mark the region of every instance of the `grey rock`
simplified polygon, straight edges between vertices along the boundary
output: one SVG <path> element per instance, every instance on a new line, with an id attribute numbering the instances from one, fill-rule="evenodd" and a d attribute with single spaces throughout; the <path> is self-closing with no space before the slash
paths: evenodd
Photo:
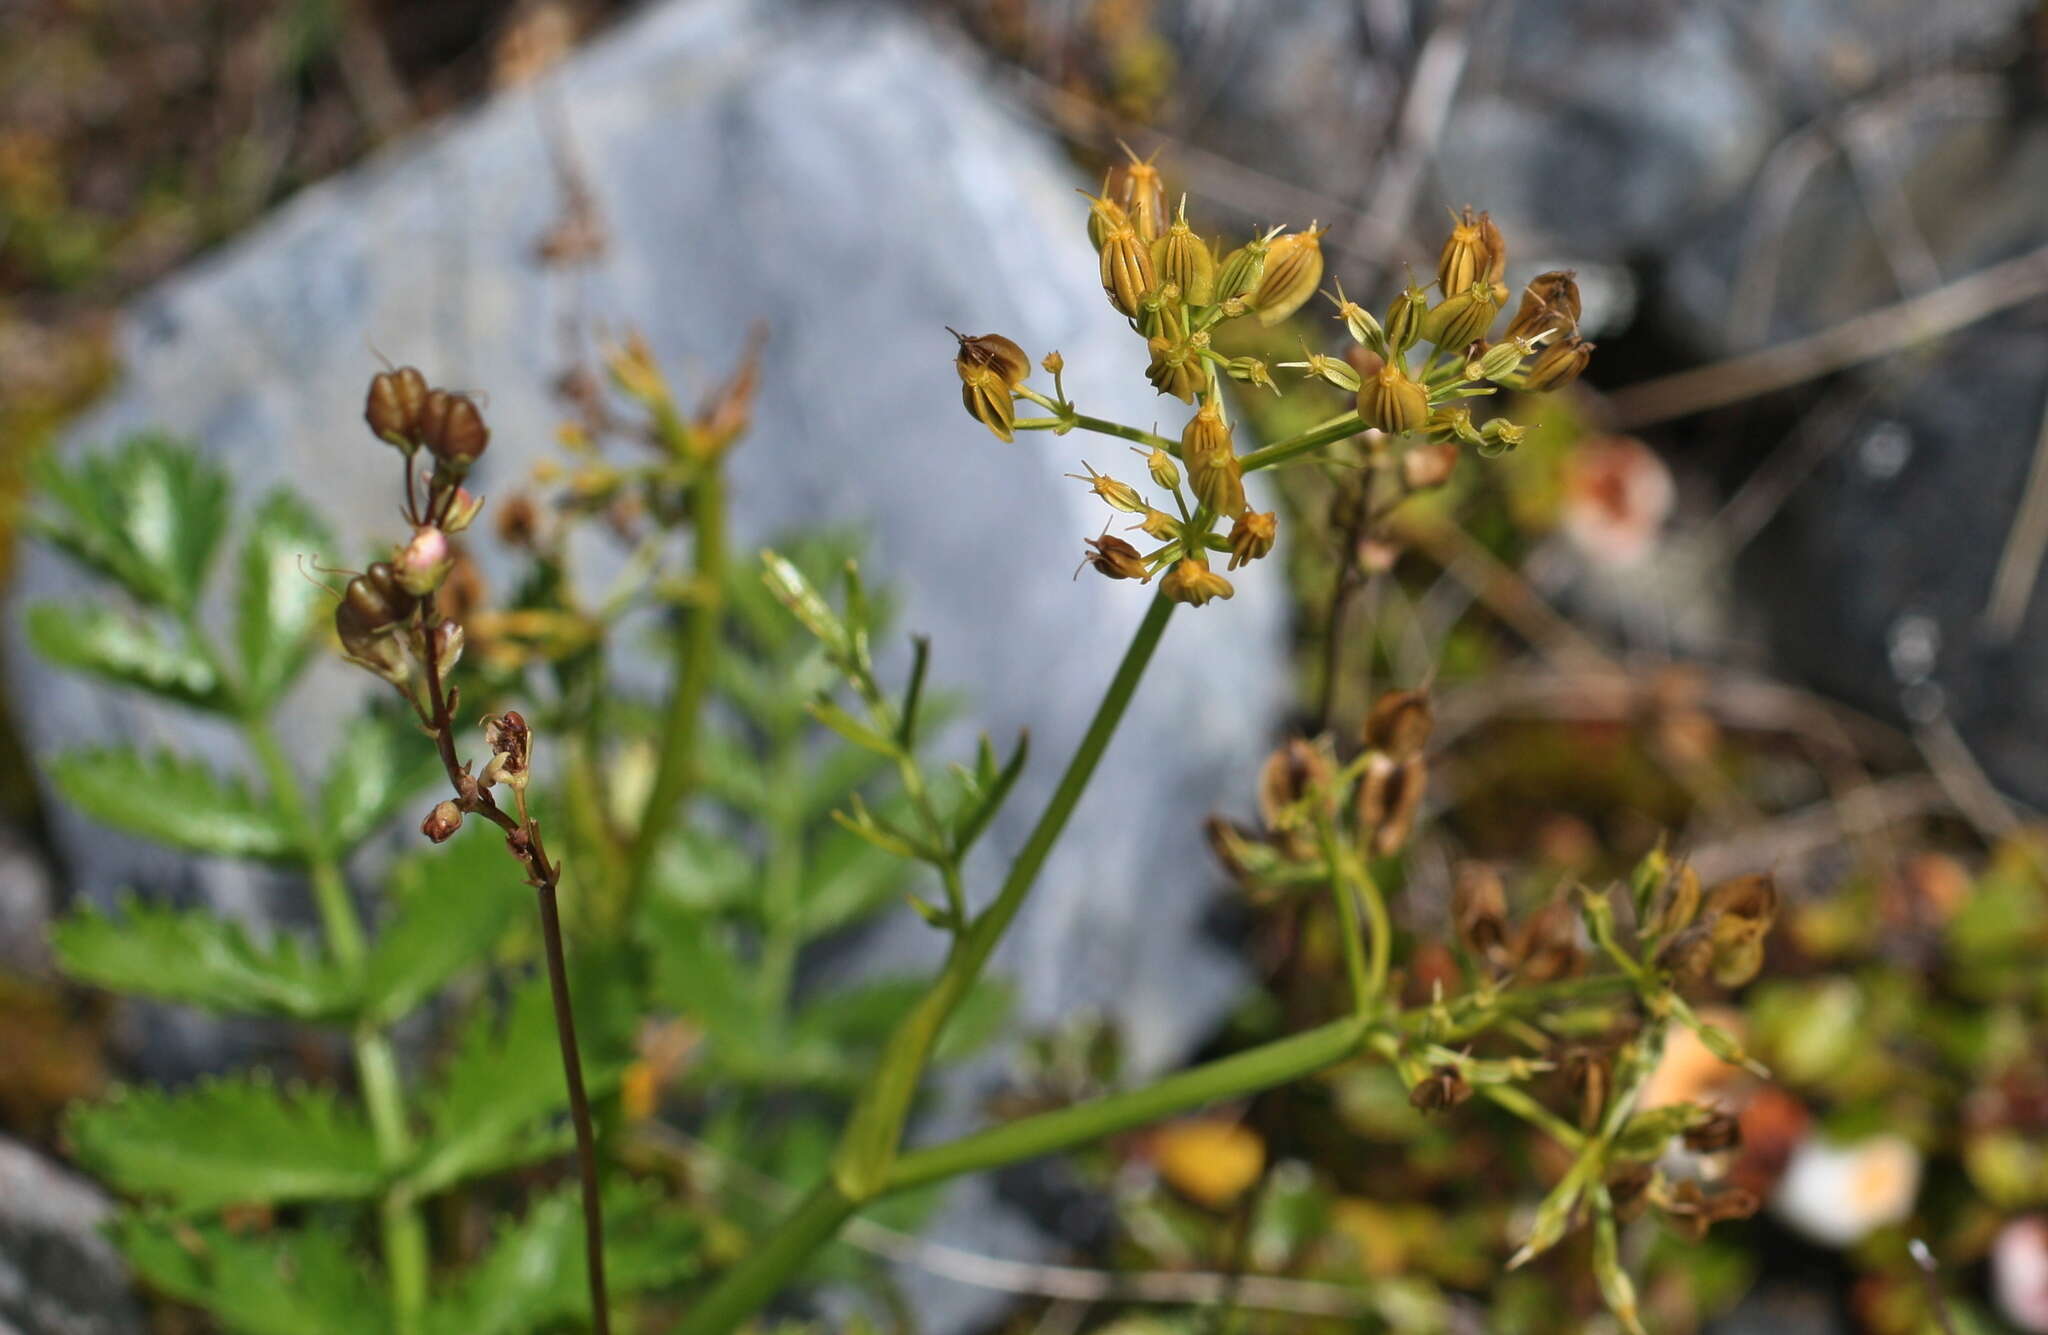
<path id="1" fill-rule="evenodd" d="M 656 6 L 573 59 L 543 92 L 512 92 L 291 201 L 249 234 L 146 294 L 122 323 L 122 384 L 70 433 L 65 449 L 89 451 L 143 426 L 188 434 L 234 471 L 246 499 L 285 481 L 311 492 L 346 537 L 339 564 L 394 536 L 395 457 L 370 440 L 359 419 L 372 351 L 488 395 L 494 440 L 480 488 L 505 489 L 551 451 L 560 318 L 572 310 L 643 331 L 665 361 L 702 379 L 729 364 L 750 321 L 764 319 L 772 337 L 755 430 L 734 461 L 738 545 L 743 550 L 795 525 L 861 526 L 873 535 L 872 570 L 901 590 L 905 625 L 935 639 L 934 681 L 963 688 L 996 737 L 1031 727 L 1035 760 L 989 845 L 1012 850 L 1043 801 L 1148 600 L 1148 589 L 1068 576 L 1105 514 L 1065 473 L 1126 458 L 1120 442 L 1032 435 L 1003 447 L 961 413 L 947 325 L 1008 332 L 1034 354 L 1063 350 L 1070 390 L 1089 412 L 1177 424 L 1142 382 L 1142 348 L 1101 298 L 1069 170 L 1054 149 L 979 87 L 975 63 L 888 10 L 712 0 Z M 1287 676 L 1281 576 L 1273 565 L 1242 578 L 1236 601 L 1178 617 L 1147 685 L 996 967 L 1017 981 L 1025 1025 L 1094 1004 L 1120 1016 L 1138 1069 L 1176 1060 L 1211 1027 L 1242 981 L 1237 962 L 1197 929 L 1217 884 L 1197 827 L 1209 808 L 1237 804 L 1280 711 Z M 78 893 L 103 904 L 124 888 L 206 904 L 264 926 L 293 921 L 296 893 L 250 868 L 173 857 L 97 829 L 57 803 L 56 842 Z M 239 763 L 234 740 L 209 724 L 49 671 L 15 637 L 8 681 L 36 757 L 107 738 L 170 743 L 225 765 Z M 602 208 L 611 245 L 592 270 L 539 268 L 533 248 L 560 208 L 543 127 L 557 106 Z M 293 753 L 316 762 L 373 683 L 338 664 L 321 664 L 288 709 Z M 152 1012 L 149 1055 L 160 1070 L 218 1062 L 218 1030 L 184 1013 Z M 939 956 L 937 935 L 904 913 L 870 947 L 868 966 L 929 968 Z M 9 627 L 24 604 L 91 588 L 48 551 L 26 552 Z M 947 1117 L 972 1118 L 971 1082 Z"/>
<path id="2" fill-rule="evenodd" d="M 47 941 L 54 897 L 53 877 L 41 854 L 20 831 L 0 826 L 0 972 L 30 978 L 46 978 L 52 967 Z"/>
<path id="3" fill-rule="evenodd" d="M 111 1211 L 109 1201 L 89 1183 L 60 1169 L 24 1145 L 0 1137 L 0 1332 L 18 1335 L 140 1335 L 145 1328 L 130 1292 L 125 1266 L 100 1229 Z"/>

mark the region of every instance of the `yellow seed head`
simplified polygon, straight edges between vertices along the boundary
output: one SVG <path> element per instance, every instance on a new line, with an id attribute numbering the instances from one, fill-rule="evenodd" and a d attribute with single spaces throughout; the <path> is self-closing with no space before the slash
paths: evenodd
<path id="1" fill-rule="evenodd" d="M 1133 446 L 1134 451 L 1145 457 L 1149 474 L 1156 485 L 1170 491 L 1179 489 L 1181 476 L 1173 457 L 1163 449 L 1154 448 L 1148 451 Z"/>
<path id="2" fill-rule="evenodd" d="M 1484 279 L 1493 297 L 1496 306 L 1504 305 L 1509 294 L 1504 282 L 1507 259 L 1507 247 L 1503 236 L 1488 214 L 1483 211 L 1479 216 L 1481 239 L 1489 258 Z"/>
<path id="3" fill-rule="evenodd" d="M 1234 453 L 1230 429 L 1223 420 L 1218 406 L 1212 401 L 1204 405 L 1183 431 L 1182 458 L 1197 498 L 1215 514 L 1234 517 L 1245 510 L 1246 504 L 1240 465 Z"/>
<path id="4" fill-rule="evenodd" d="M 1204 558 L 1191 557 L 1180 560 L 1162 580 L 1161 593 L 1172 600 L 1199 607 L 1216 598 L 1228 599 L 1234 595 L 1234 588 L 1227 579 L 1212 572 Z"/>
<path id="5" fill-rule="evenodd" d="M 1249 299 L 1261 284 L 1273 242 L 1281 229 L 1277 229 L 1256 237 L 1229 253 L 1219 265 L 1215 294 L 1218 303 Z"/>
<path id="6" fill-rule="evenodd" d="M 1322 278 L 1324 263 L 1320 242 L 1322 230 L 1312 226 L 1308 230 L 1283 236 L 1273 242 L 1267 254 L 1264 272 L 1250 300 L 1261 324 L 1270 328 L 1289 317 L 1314 295 Z"/>
<path id="7" fill-rule="evenodd" d="M 1229 534 L 1231 556 L 1226 569 L 1234 570 L 1254 560 L 1263 558 L 1272 551 L 1277 536 L 1277 517 L 1275 512 L 1251 512 L 1247 510 L 1237 518 Z"/>
<path id="8" fill-rule="evenodd" d="M 1395 298 L 1389 310 L 1384 330 L 1391 353 L 1405 352 L 1420 336 L 1423 317 L 1428 309 L 1427 296 L 1423 289 L 1411 282 L 1410 286 Z"/>
<path id="9" fill-rule="evenodd" d="M 1142 520 L 1136 527 L 1157 541 L 1168 542 L 1178 539 L 1181 534 L 1181 524 L 1177 518 L 1157 509 L 1149 509 Z"/>
<path id="10" fill-rule="evenodd" d="M 1426 422 L 1429 414 L 1428 396 L 1424 386 L 1407 376 L 1397 362 L 1388 362 L 1372 377 L 1364 381 L 1357 395 L 1357 409 L 1363 423 L 1391 434 L 1400 434 L 1417 430 Z"/>
<path id="11" fill-rule="evenodd" d="M 1127 145 L 1123 145 L 1128 161 L 1111 168 L 1106 193 L 1122 205 L 1139 237 L 1148 244 L 1160 237 L 1167 228 L 1166 193 L 1162 176 L 1152 159 L 1139 159 Z"/>
<path id="12" fill-rule="evenodd" d="M 1088 222 L 1088 233 L 1092 245 L 1100 252 L 1110 235 L 1119 230 L 1131 228 L 1132 223 L 1126 210 L 1110 196 L 1110 183 L 1106 180 L 1103 194 L 1099 196 L 1088 196 L 1090 203 Z"/>
<path id="13" fill-rule="evenodd" d="M 1135 488 L 1110 476 L 1096 472 L 1084 460 L 1085 475 L 1067 475 L 1090 484 L 1090 490 L 1114 509 L 1129 513 L 1143 515 L 1150 509 Z"/>

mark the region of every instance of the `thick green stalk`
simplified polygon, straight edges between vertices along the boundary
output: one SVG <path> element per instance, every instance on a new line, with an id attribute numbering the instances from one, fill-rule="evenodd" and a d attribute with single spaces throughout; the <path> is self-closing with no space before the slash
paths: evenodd
<path id="1" fill-rule="evenodd" d="M 1018 854 L 994 900 L 955 941 L 938 979 L 892 1034 L 871 1081 L 858 1102 L 833 1164 L 833 1174 L 842 1192 L 856 1199 L 870 1195 L 882 1184 L 899 1145 L 908 1112 L 932 1050 L 947 1019 L 974 984 L 986 962 L 1017 913 L 1093 775 L 1157 647 L 1176 604 L 1161 596 L 1155 596 L 1054 792 Z"/>
<path id="2" fill-rule="evenodd" d="M 781 1219 L 759 1248 L 749 1253 L 746 1260 L 726 1273 L 677 1328 L 675 1335 L 725 1335 L 772 1300 L 791 1274 L 803 1266 L 816 1251 L 830 1241 L 857 1209 L 828 1179 L 819 1184 L 790 1214 Z"/>
<path id="3" fill-rule="evenodd" d="M 367 953 L 364 934 L 327 834 L 308 811 L 299 794 L 298 779 L 266 719 L 258 711 L 242 711 L 244 733 L 265 772 L 273 800 L 301 850 L 328 945 L 336 960 L 347 968 L 359 965 Z M 409 1192 L 392 1187 L 380 1201 L 381 1233 L 395 1317 L 400 1335 L 415 1331 L 428 1294 L 428 1245 L 424 1222 Z M 386 1035 L 366 1022 L 352 1032 L 352 1046 L 365 1105 L 382 1164 L 389 1170 L 402 1165 L 413 1152 L 396 1058 Z"/>
<path id="4" fill-rule="evenodd" d="M 1253 451 L 1240 457 L 1241 470 L 1247 473 L 1280 464 L 1325 445 L 1359 434 L 1366 429 L 1355 410 L 1311 430 Z"/>
<path id="5" fill-rule="evenodd" d="M 1369 976 L 1361 939 L 1364 930 L 1357 902 L 1340 849 L 1333 821 L 1325 813 L 1318 822 L 1322 852 L 1329 869 L 1329 887 L 1337 909 L 1342 952 L 1353 997 L 1354 1012 L 1361 1017 L 1371 1015 L 1377 1006 L 1378 986 L 1384 982 L 1383 971 L 1376 980 Z"/>
<path id="6" fill-rule="evenodd" d="M 1170 1076 L 1148 1087 L 1013 1121 L 942 1145 L 906 1153 L 894 1163 L 883 1190 L 900 1191 L 1057 1152 L 1139 1127 L 1205 1104 L 1239 1097 L 1312 1074 L 1353 1054 L 1367 1030 L 1367 1022 L 1355 1015 Z"/>
<path id="7" fill-rule="evenodd" d="M 630 921 L 634 907 L 643 896 L 661 834 L 699 777 L 699 729 L 714 670 L 723 607 L 727 547 L 724 479 L 718 462 L 707 463 L 690 486 L 690 515 L 694 553 L 694 602 L 689 610 L 680 643 L 656 774 L 636 830 L 628 862 L 625 917 Z"/>

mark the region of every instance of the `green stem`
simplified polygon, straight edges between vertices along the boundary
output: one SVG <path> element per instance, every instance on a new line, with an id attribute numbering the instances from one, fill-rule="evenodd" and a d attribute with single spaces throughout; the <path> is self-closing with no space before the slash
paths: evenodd
<path id="1" fill-rule="evenodd" d="M 1304 433 L 1250 452 L 1240 458 L 1240 470 L 1247 473 L 1278 465 L 1327 444 L 1358 434 L 1367 429 L 1355 410 Z"/>
<path id="2" fill-rule="evenodd" d="M 714 667 L 723 604 L 727 542 L 723 475 L 716 461 L 705 465 L 689 489 L 693 545 L 695 604 L 690 608 L 682 635 L 656 773 L 634 837 L 628 860 L 624 915 L 627 922 L 645 891 L 662 832 L 698 778 L 698 733 Z"/>
<path id="3" fill-rule="evenodd" d="M 728 1271 L 676 1329 L 675 1335 L 724 1335 L 766 1305 L 781 1288 L 787 1277 L 806 1263 L 813 1253 L 832 1239 L 857 1208 L 827 1178 L 779 1222 L 757 1250 L 751 1251 L 744 1262 Z"/>
<path id="4" fill-rule="evenodd" d="M 1208 1103 L 1235 1098 L 1309 1075 L 1350 1056 L 1359 1046 L 1367 1025 L 1357 1017 L 1349 1017 L 1172 1075 L 1151 1086 L 1016 1120 L 942 1145 L 907 1153 L 896 1161 L 885 1182 L 884 1191 L 900 1191 L 1057 1152 L 1139 1127 Z"/>
<path id="5" fill-rule="evenodd" d="M 329 839 L 302 802 L 297 777 L 267 721 L 259 713 L 244 710 L 241 725 L 266 775 L 274 804 L 295 836 L 307 868 L 316 905 L 331 952 L 344 967 L 358 967 L 366 956 L 365 937 Z M 402 1335 L 416 1330 L 427 1298 L 428 1252 L 425 1224 L 409 1192 L 393 1186 L 379 1202 L 383 1244 L 397 1327 Z M 366 1108 L 382 1164 L 389 1170 L 404 1164 L 412 1152 L 396 1058 L 387 1036 L 370 1024 L 362 1024 L 352 1034 L 353 1052 Z"/>
<path id="6" fill-rule="evenodd" d="M 1014 430 L 1043 430 L 1064 431 L 1076 428 L 1124 439 L 1178 456 L 1179 443 L 1159 434 L 1073 411 L 1070 405 L 1064 405 L 1020 385 L 1016 392 L 1021 396 L 1053 412 L 1053 417 L 1016 419 L 1012 424 Z"/>
<path id="7" fill-rule="evenodd" d="M 1368 973 L 1361 938 L 1364 932 L 1356 897 L 1349 882 L 1349 873 L 1339 846 L 1332 820 L 1325 813 L 1318 822 L 1322 851 L 1329 868 L 1329 887 L 1338 912 L 1342 951 L 1353 996 L 1353 1011 L 1360 1017 L 1369 1016 L 1375 1009 L 1378 993 Z M 1375 947 L 1381 933 L 1375 928 Z"/>
<path id="8" fill-rule="evenodd" d="M 842 1192 L 858 1200 L 879 1188 L 897 1151 L 908 1112 L 932 1050 L 947 1019 L 972 986 L 1019 909 L 1093 775 L 1157 647 L 1176 604 L 1163 597 L 1155 596 L 1056 788 L 1009 871 L 993 902 L 957 937 L 937 980 L 890 1036 L 873 1077 L 857 1103 L 834 1162 L 833 1174 Z"/>

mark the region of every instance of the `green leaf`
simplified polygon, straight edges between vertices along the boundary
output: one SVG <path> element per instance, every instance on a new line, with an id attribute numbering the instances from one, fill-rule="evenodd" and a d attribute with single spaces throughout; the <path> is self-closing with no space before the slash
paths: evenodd
<path id="1" fill-rule="evenodd" d="M 992 746 L 985 733 L 980 740 L 976 770 L 966 785 L 966 798 L 956 815 L 954 825 L 955 851 L 962 853 L 973 845 L 985 831 L 1010 793 L 1027 762 L 1029 751 L 1029 734 L 1021 731 L 1016 746 L 1000 770 L 994 768 Z"/>
<path id="2" fill-rule="evenodd" d="M 580 1196 L 572 1186 L 538 1200 L 523 1219 L 503 1228 L 487 1253 L 426 1315 L 425 1335 L 519 1335 L 587 1320 L 588 1298 Z M 680 1206 L 667 1206 L 651 1188 L 628 1183 L 604 1192 L 602 1207 L 606 1228 L 606 1273 L 614 1297 L 666 1286 L 690 1277 L 699 1267 L 698 1226 Z"/>
<path id="3" fill-rule="evenodd" d="M 735 1058 L 765 1050 L 773 1042 L 773 1016 L 757 985 L 757 976 L 741 959 L 727 925 L 714 918 L 682 910 L 670 902 L 657 901 L 648 906 L 650 993 L 658 1005 L 678 1012 L 705 1030 L 714 1049 L 732 1049 Z"/>
<path id="4" fill-rule="evenodd" d="M 779 601 L 837 658 L 846 659 L 853 653 L 852 640 L 847 626 L 817 592 L 810 582 L 792 562 L 772 551 L 763 551 L 762 557 L 766 582 Z"/>
<path id="5" fill-rule="evenodd" d="M 657 847 L 651 885 L 662 901 L 693 914 L 726 911 L 751 912 L 759 908 L 759 871 L 754 856 L 735 841 L 710 831 L 678 825 L 665 832 Z"/>
<path id="6" fill-rule="evenodd" d="M 901 754 L 896 743 L 859 720 L 838 704 L 827 698 L 820 698 L 810 702 L 810 713 L 821 723 L 845 739 L 878 755 L 894 759 Z"/>
<path id="7" fill-rule="evenodd" d="M 282 490 L 272 493 L 257 510 L 241 554 L 236 633 L 242 666 L 244 691 L 252 704 L 260 708 L 274 701 L 298 674 L 313 644 L 318 615 L 331 601 L 301 563 L 317 559 L 323 550 L 332 551 L 333 538 L 318 518 L 295 494 Z"/>
<path id="8" fill-rule="evenodd" d="M 216 671 L 205 659 L 138 618 L 126 616 L 102 604 L 43 604 L 30 608 L 25 618 L 29 639 L 40 654 L 57 665 L 200 708 L 225 711 L 231 704 Z"/>
<path id="9" fill-rule="evenodd" d="M 472 1017 L 456 1053 L 425 1100 L 429 1130 L 408 1179 L 419 1194 L 433 1193 L 457 1182 L 557 1154 L 568 1142 L 557 1120 L 568 1104 L 547 979 L 536 975 L 516 991 L 501 1022 L 484 1007 Z M 624 969 L 614 960 L 607 968 L 589 967 L 572 979 L 572 998 L 586 1086 L 593 1100 L 614 1088 L 629 1058 L 630 1009 L 622 993 Z"/>
<path id="10" fill-rule="evenodd" d="M 325 820 L 339 847 L 350 848 L 375 831 L 401 807 L 443 772 L 433 741 L 421 731 L 409 713 L 401 709 L 380 709 L 353 719 L 331 763 L 320 801 Z"/>
<path id="11" fill-rule="evenodd" d="M 47 456 L 38 466 L 36 480 L 47 507 L 31 515 L 31 528 L 81 562 L 121 582 L 141 600 L 187 613 L 196 605 L 227 517 L 227 476 L 187 445 L 162 435 L 138 435 L 110 454 L 82 458 L 68 469 Z"/>
<path id="12" fill-rule="evenodd" d="M 278 813 L 240 784 L 220 780 L 201 764 L 179 760 L 165 752 L 151 758 L 127 749 L 74 751 L 56 758 L 49 770 L 63 795 L 97 822 L 168 845 L 203 853 L 249 858 L 288 859 L 296 853 L 294 841 Z"/>
<path id="13" fill-rule="evenodd" d="M 387 1300 L 341 1232 L 320 1225 L 255 1236 L 238 1235 L 214 1224 L 173 1229 L 162 1222 L 132 1215 L 122 1217 L 115 1225 L 117 1243 L 138 1275 L 155 1290 L 206 1309 L 225 1327 L 242 1335 L 351 1335 L 392 1328 Z"/>
<path id="14" fill-rule="evenodd" d="M 241 925 L 208 911 L 185 911 L 153 905 L 132 897 L 123 901 L 120 918 L 106 916 L 88 906 L 66 918 L 52 930 L 51 941 L 62 969 L 76 979 L 112 990 L 198 1006 L 217 1011 L 248 1012 L 307 1021 L 340 1019 L 350 1015 L 360 998 L 347 973 L 330 961 L 309 956 L 295 937 L 281 934 L 270 945 L 255 944 Z"/>
<path id="15" fill-rule="evenodd" d="M 79 1162 L 116 1187 L 132 1195 L 164 1198 L 184 1210 L 207 1211 L 239 1203 L 362 1198 L 376 1194 L 382 1182 L 377 1149 L 369 1128 L 328 1091 L 311 1088 L 285 1092 L 260 1075 L 207 1080 L 179 1092 L 130 1088 L 105 1101 L 80 1107 L 68 1121 Z"/>
<path id="16" fill-rule="evenodd" d="M 366 963 L 363 989 L 368 1019 L 389 1025 L 412 1010 L 457 972 L 482 960 L 529 902 L 528 892 L 495 827 L 478 820 L 445 846 L 409 855 L 394 866 L 388 880 L 397 909 L 374 943 Z"/>
<path id="17" fill-rule="evenodd" d="M 892 899 L 907 884 L 908 870 L 901 861 L 876 849 L 862 837 L 834 825 L 817 838 L 806 864 L 803 900 L 802 930 L 810 937 L 819 936 L 857 920 Z"/>

